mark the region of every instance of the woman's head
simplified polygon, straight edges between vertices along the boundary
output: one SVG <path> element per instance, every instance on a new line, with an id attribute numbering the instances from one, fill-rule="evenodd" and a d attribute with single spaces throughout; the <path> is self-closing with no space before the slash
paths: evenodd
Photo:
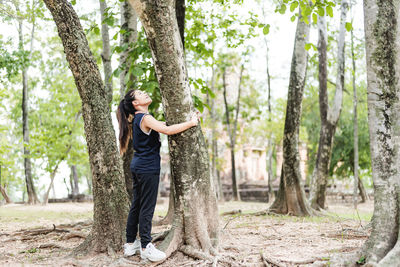
<path id="1" fill-rule="evenodd" d="M 133 103 L 135 100 L 135 92 L 138 90 L 130 90 L 120 102 L 117 111 L 117 118 L 119 125 L 119 131 L 120 153 L 123 154 L 127 149 L 128 144 L 132 134 L 132 129 L 129 124 L 130 124 L 135 113 L 136 109 Z"/>

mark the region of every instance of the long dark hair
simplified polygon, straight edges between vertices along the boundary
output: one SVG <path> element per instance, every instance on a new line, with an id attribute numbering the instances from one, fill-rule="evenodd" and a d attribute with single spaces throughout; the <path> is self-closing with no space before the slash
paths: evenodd
<path id="1" fill-rule="evenodd" d="M 116 112 L 117 118 L 119 125 L 119 133 L 120 153 L 121 155 L 125 153 L 130 140 L 132 137 L 132 129 L 131 125 L 133 117 L 136 111 L 132 103 L 135 99 L 135 95 L 134 97 L 135 90 L 130 90 L 121 101 Z"/>

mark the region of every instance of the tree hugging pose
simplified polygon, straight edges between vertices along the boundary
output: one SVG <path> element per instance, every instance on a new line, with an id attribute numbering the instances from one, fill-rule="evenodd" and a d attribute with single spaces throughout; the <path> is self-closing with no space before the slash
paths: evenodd
<path id="1" fill-rule="evenodd" d="M 165 253 L 155 248 L 151 241 L 151 234 L 152 220 L 156 203 L 159 182 L 160 166 L 160 146 L 161 146 L 159 133 L 170 135 L 180 133 L 198 124 L 198 115 L 194 114 L 190 120 L 185 122 L 169 126 L 162 122 L 157 120 L 148 113 L 148 108 L 152 101 L 148 94 L 140 90 L 130 90 L 121 101 L 117 110 L 117 117 L 119 124 L 119 130 L 120 154 L 125 153 L 131 137 L 135 153 L 132 160 L 130 166 L 133 178 L 133 198 L 127 221 L 126 232 L 126 244 L 124 244 L 124 255 L 128 257 L 140 252 L 141 259 L 147 259 L 151 261 L 160 261 L 166 258 Z M 140 241 L 136 238 L 139 229 Z"/>

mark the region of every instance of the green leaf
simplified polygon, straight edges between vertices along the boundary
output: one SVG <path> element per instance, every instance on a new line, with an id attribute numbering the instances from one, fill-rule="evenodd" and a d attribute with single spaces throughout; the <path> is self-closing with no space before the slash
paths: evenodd
<path id="1" fill-rule="evenodd" d="M 348 32 L 350 32 L 353 28 L 352 23 L 348 22 L 346 22 L 345 27 Z"/>
<path id="2" fill-rule="evenodd" d="M 306 45 L 305 43 L 305 49 L 308 51 L 312 46 L 312 44 L 311 43 L 307 43 Z"/>
<path id="3" fill-rule="evenodd" d="M 320 16 L 324 16 L 325 14 L 325 12 L 323 8 L 322 7 L 318 7 L 317 11 L 319 15 Z"/>
<path id="4" fill-rule="evenodd" d="M 327 14 L 331 17 L 333 17 L 333 10 L 331 6 L 327 6 L 326 9 Z"/>
<path id="5" fill-rule="evenodd" d="M 290 6 L 290 11 L 292 12 L 298 7 L 299 3 L 297 1 L 293 2 Z"/>
<path id="6" fill-rule="evenodd" d="M 118 32 L 113 36 L 113 40 L 117 40 L 118 38 L 119 33 Z"/>
<path id="7" fill-rule="evenodd" d="M 263 28 L 263 34 L 266 35 L 269 33 L 270 25 L 268 24 L 264 26 L 266 27 Z"/>
<path id="8" fill-rule="evenodd" d="M 71 4 L 74 5 L 76 5 L 76 0 L 71 0 Z"/>
<path id="9" fill-rule="evenodd" d="M 135 66 L 133 69 L 132 73 L 134 74 L 132 75 L 139 76 L 143 75 L 144 72 L 142 68 Z"/>
<path id="10" fill-rule="evenodd" d="M 296 15 L 294 15 L 291 17 L 291 21 L 294 22 L 296 18 Z"/>
<path id="11" fill-rule="evenodd" d="M 318 18 L 317 14 L 315 13 L 312 14 L 313 23 L 316 24 L 317 24 Z"/>
<path id="12" fill-rule="evenodd" d="M 285 4 L 281 5 L 281 6 L 279 10 L 279 13 L 284 14 L 285 14 L 286 10 L 286 8 L 287 8 Z"/>
<path id="13" fill-rule="evenodd" d="M 98 35 L 100 34 L 100 30 L 98 26 L 95 26 L 93 29 L 95 34 Z"/>

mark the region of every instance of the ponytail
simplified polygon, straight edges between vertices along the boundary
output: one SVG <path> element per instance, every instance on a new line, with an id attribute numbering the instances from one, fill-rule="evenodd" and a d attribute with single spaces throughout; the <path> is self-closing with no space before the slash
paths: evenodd
<path id="1" fill-rule="evenodd" d="M 132 137 L 132 129 L 131 125 L 133 117 L 136 111 L 132 103 L 135 99 L 134 94 L 135 90 L 130 90 L 120 102 L 117 109 L 116 113 L 119 126 L 119 133 L 120 153 L 121 155 L 125 153 L 127 149 L 129 142 Z"/>

